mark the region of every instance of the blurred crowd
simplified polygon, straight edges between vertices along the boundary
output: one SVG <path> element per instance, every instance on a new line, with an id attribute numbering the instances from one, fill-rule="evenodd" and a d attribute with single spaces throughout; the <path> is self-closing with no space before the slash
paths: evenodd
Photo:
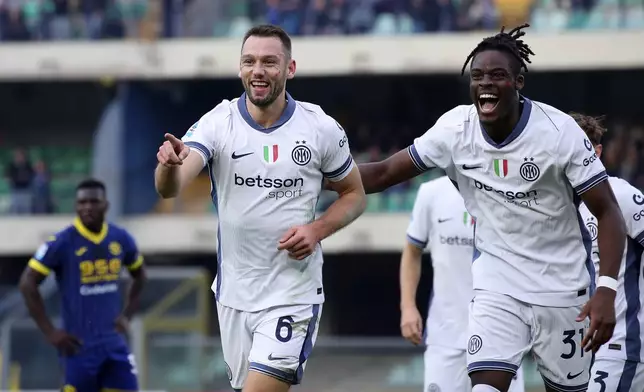
<path id="1" fill-rule="evenodd" d="M 512 26 L 529 21 L 535 30 L 556 31 L 567 29 L 644 29 L 644 0 L 0 0 L 0 39 L 6 41 L 91 39 L 154 39 L 164 37 L 203 37 L 240 36 L 253 24 L 266 22 L 280 25 L 293 35 L 366 34 L 387 35 L 496 29 L 503 25 Z"/>
<path id="2" fill-rule="evenodd" d="M 38 214 L 49 214 L 54 212 L 54 206 L 50 186 L 50 176 L 44 161 L 39 160 L 33 163 L 24 149 L 15 149 L 9 162 L 3 162 L 6 168 L 4 175 L 8 193 L 8 212 L 15 215 Z"/>

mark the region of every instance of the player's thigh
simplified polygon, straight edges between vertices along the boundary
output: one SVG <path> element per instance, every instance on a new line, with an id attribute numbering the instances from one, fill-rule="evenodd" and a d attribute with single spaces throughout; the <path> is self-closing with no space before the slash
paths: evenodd
<path id="1" fill-rule="evenodd" d="M 538 370 L 542 376 L 545 384 L 549 389 L 557 391 L 571 391 L 584 390 L 588 384 L 592 356 L 590 352 L 585 352 L 581 346 L 581 342 L 588 327 L 588 321 L 577 322 L 576 318 L 581 310 L 581 306 L 577 306 L 561 308 L 532 306 L 534 315 L 533 352 Z"/>
<path id="2" fill-rule="evenodd" d="M 524 318 L 526 305 L 508 296 L 490 292 L 477 290 L 474 298 L 470 305 L 470 311 L 468 329 L 470 336 L 467 349 L 467 362 L 468 372 L 473 384 L 484 384 L 491 385 L 501 390 L 507 390 L 523 359 L 530 347 L 530 326 Z"/>
<path id="3" fill-rule="evenodd" d="M 317 337 L 319 322 L 322 310 L 322 305 L 294 305 L 292 306 L 276 307 L 262 313 L 255 325 L 252 348 L 250 355 L 250 370 L 272 377 L 290 385 L 295 385 L 301 382 L 308 358 L 312 351 Z"/>
<path id="4" fill-rule="evenodd" d="M 79 355 L 68 357 L 62 357 L 61 362 L 63 370 L 63 392 L 81 392 L 85 391 L 92 392 L 99 392 L 100 388 L 98 380 L 98 374 L 99 370 L 98 365 L 92 356 Z"/>
<path id="5" fill-rule="evenodd" d="M 232 388 L 236 390 L 241 390 L 248 374 L 249 362 L 249 357 L 252 345 L 252 334 L 246 323 L 248 317 L 248 313 L 239 311 L 222 305 L 217 302 L 217 309 L 221 340 L 222 351 L 228 377 Z"/>
<path id="6" fill-rule="evenodd" d="M 122 352 L 114 353 L 106 360 L 101 369 L 99 380 L 103 392 L 121 392 L 125 391 L 129 392 L 138 391 L 137 369 L 134 355 L 129 353 L 126 348 Z"/>
<path id="7" fill-rule="evenodd" d="M 442 391 L 465 392 L 471 391 L 471 383 L 467 373 L 467 362 L 465 350 L 433 345 L 428 345 L 424 354 L 424 392 L 438 392 Z"/>
<path id="8" fill-rule="evenodd" d="M 627 391 L 644 390 L 644 364 L 638 362 L 606 357 L 596 358 L 591 368 L 590 381 L 588 387 L 588 392 L 618 392 Z"/>

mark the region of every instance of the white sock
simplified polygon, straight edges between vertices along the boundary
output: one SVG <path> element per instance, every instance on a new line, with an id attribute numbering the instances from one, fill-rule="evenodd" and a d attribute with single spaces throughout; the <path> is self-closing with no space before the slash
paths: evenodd
<path id="1" fill-rule="evenodd" d="M 472 389 L 472 392 L 500 392 L 499 390 L 491 386 L 482 384 L 477 384 L 479 385 L 475 385 Z"/>

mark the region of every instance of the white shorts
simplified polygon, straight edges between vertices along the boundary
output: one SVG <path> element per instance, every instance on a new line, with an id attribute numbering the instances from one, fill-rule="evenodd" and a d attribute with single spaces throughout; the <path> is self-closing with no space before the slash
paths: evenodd
<path id="1" fill-rule="evenodd" d="M 221 335 L 223 356 L 226 363 L 229 380 L 233 389 L 242 389 L 249 370 L 260 372 L 292 385 L 296 385 L 301 382 L 308 357 L 311 353 L 317 337 L 322 305 L 295 305 L 270 308 L 259 312 L 245 312 L 230 308 L 217 303 L 217 309 Z"/>
<path id="2" fill-rule="evenodd" d="M 608 357 L 595 358 L 591 370 L 590 383 L 588 387 L 588 392 L 612 392 L 631 391 L 635 392 L 644 390 L 644 364 L 639 362 L 631 361 Z"/>
<path id="3" fill-rule="evenodd" d="M 433 345 L 428 345 L 424 354 L 424 392 L 432 392 L 448 391 L 457 392 L 470 392 L 472 388 L 470 380 L 467 373 L 467 356 L 466 351 L 448 347 Z M 521 366 L 518 370 L 509 390 L 509 392 L 524 392 L 525 389 L 522 369 Z"/>
<path id="4" fill-rule="evenodd" d="M 581 348 L 581 340 L 589 325 L 588 319 L 578 323 L 576 319 L 583 306 L 564 307 L 560 308 L 531 305 L 508 296 L 487 291 L 476 290 L 474 300 L 470 303 L 468 355 L 468 372 L 494 370 L 515 373 L 527 353 L 531 352 L 545 384 L 555 391 L 568 392 L 585 391 L 588 384 L 592 355 Z"/>

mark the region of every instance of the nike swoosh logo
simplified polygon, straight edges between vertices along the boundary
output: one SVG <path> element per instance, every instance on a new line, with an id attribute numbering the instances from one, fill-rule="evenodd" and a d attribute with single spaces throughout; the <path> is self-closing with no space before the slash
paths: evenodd
<path id="1" fill-rule="evenodd" d="M 270 355 L 269 353 L 268 359 L 272 361 L 288 359 L 290 357 L 282 356 L 273 356 L 272 352 Z"/>
<path id="2" fill-rule="evenodd" d="M 464 164 L 463 166 L 462 164 L 462 169 L 465 170 L 469 170 L 481 168 L 481 165 L 468 165 Z"/>
<path id="3" fill-rule="evenodd" d="M 253 152 L 246 153 L 237 155 L 236 152 L 233 152 L 231 157 L 233 158 L 231 159 L 239 159 L 246 156 L 253 154 Z"/>
<path id="4" fill-rule="evenodd" d="M 567 375 L 567 379 L 570 380 L 571 380 L 579 376 L 584 372 L 582 371 L 574 375 L 571 375 L 570 371 Z"/>
<path id="5" fill-rule="evenodd" d="M 442 223 L 450 220 L 453 218 L 449 218 L 441 219 L 439 217 L 438 222 L 438 223 Z"/>

